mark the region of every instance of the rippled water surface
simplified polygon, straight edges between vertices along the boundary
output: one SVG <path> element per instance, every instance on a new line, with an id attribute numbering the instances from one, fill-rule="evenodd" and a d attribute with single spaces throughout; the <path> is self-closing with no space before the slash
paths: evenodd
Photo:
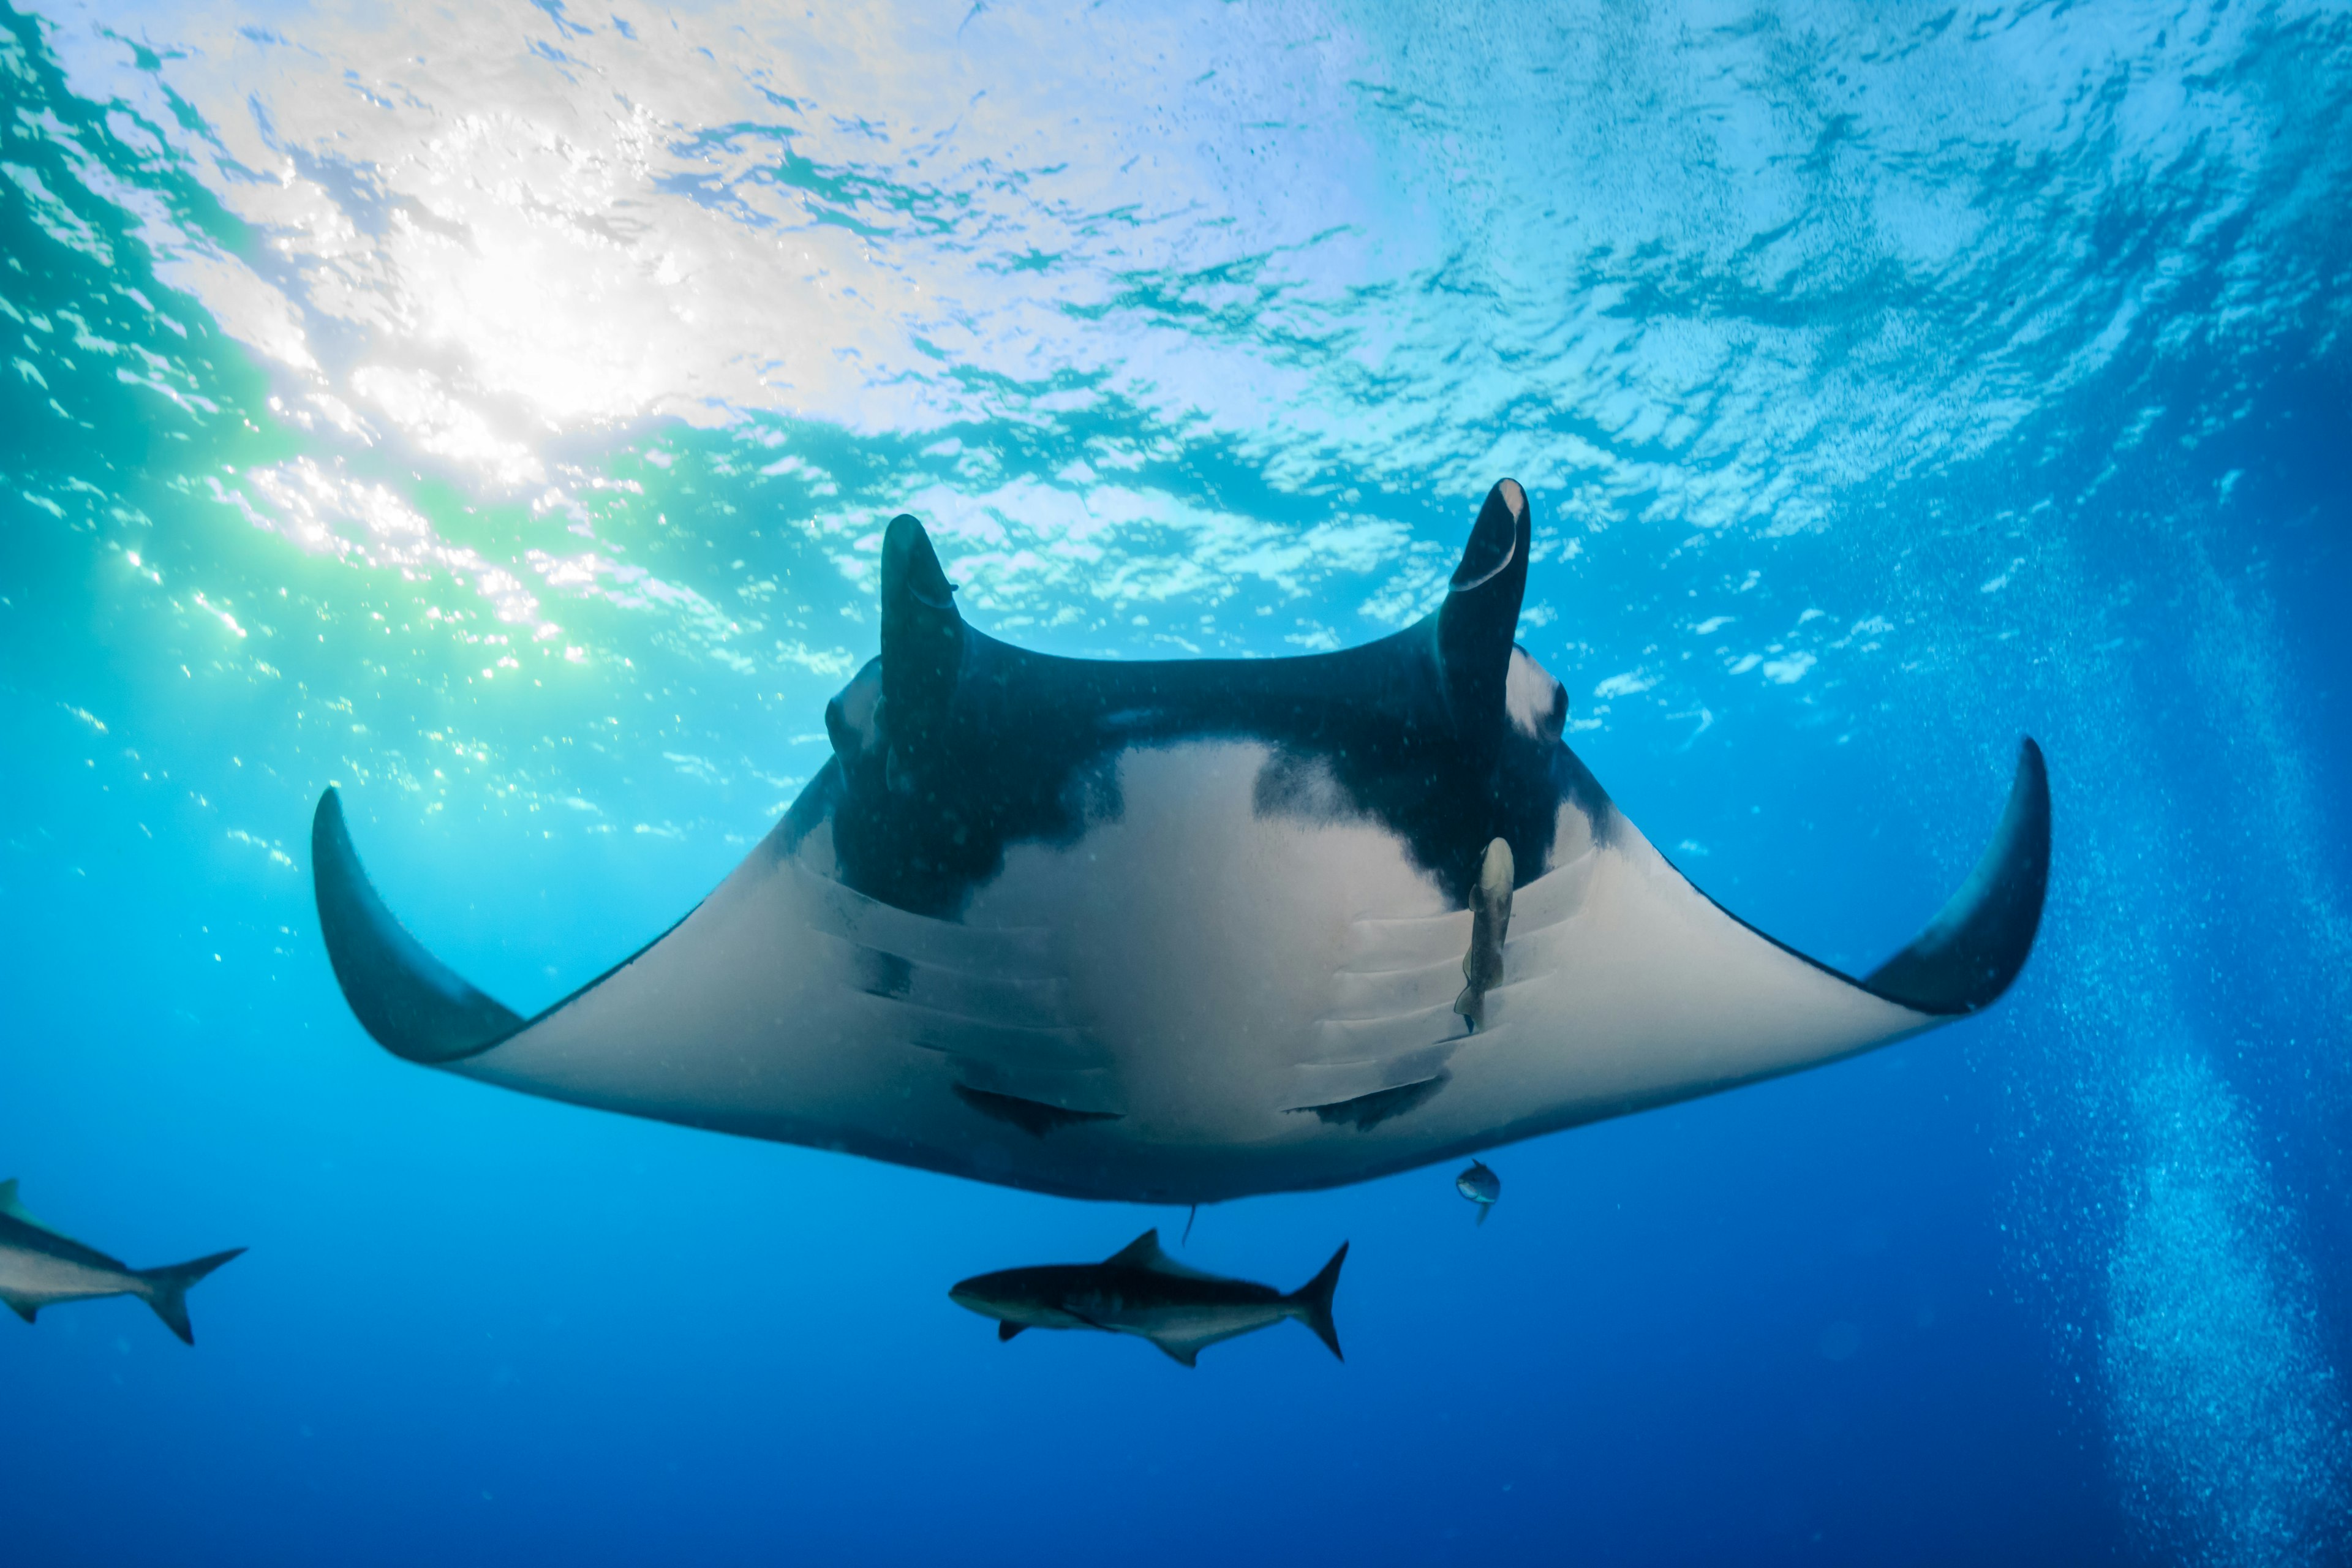
<path id="1" fill-rule="evenodd" d="M 6 1557 L 29 1563 L 1343 1561 L 2341 1563 L 2352 1551 L 2352 859 L 2346 831 L 2352 552 L 2352 21 L 2339 5 L 1153 5 L 247 6 L 0 2 L 0 1163 L 43 1219 L 142 1264 L 250 1246 L 194 1296 L 194 1351 L 121 1300 L 0 1321 Z M 1179 1212 L 1067 1202 L 508 1096 L 396 1062 L 366 1041 L 333 986 L 310 900 L 309 807 L 336 782 L 391 903 L 460 971 L 527 1012 L 566 994 L 669 924 L 738 861 L 828 755 L 823 704 L 876 650 L 880 526 L 899 510 L 927 522 L 973 624 L 1024 646 L 1088 657 L 1276 656 L 1366 642 L 1431 608 L 1489 483 L 1522 480 L 1538 523 L 1521 639 L 1570 689 L 1570 742 L 1661 849 L 1759 927 L 1857 972 L 1905 942 L 1974 858 L 2022 731 L 2052 758 L 2058 848 L 2041 951 L 2011 998 L 1980 1020 L 1832 1068 L 1494 1152 L 1507 1195 L 1480 1226 L 1441 1170 L 1202 1210 L 1183 1258 L 1287 1288 L 1349 1238 L 1339 1363 L 1286 1327 L 1217 1347 L 1189 1373 L 1129 1341 L 1041 1334 L 1002 1347 L 944 1292 L 982 1268 L 1102 1255 Z"/>

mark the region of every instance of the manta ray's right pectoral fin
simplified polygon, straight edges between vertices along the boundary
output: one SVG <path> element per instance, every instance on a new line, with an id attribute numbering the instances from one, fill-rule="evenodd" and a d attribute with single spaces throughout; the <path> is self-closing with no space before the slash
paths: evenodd
<path id="1" fill-rule="evenodd" d="M 2044 901 L 2051 852 L 2051 811 L 2046 767 L 2039 746 L 2030 737 L 2022 740 L 2011 790 L 1990 843 L 1967 880 L 1917 939 L 1868 975 L 1862 983 L 1871 993 L 1934 1017 L 1953 1017 L 1978 1011 L 1999 998 L 2019 974 L 2033 945 Z"/>
<path id="2" fill-rule="evenodd" d="M 522 1017 L 473 986 L 426 951 L 394 917 L 367 878 L 352 846 L 337 789 L 331 787 L 322 794 L 313 818 L 312 863 L 321 933 L 336 976 L 353 1013 L 373 1038 L 399 1058 L 427 1065 L 445 1064 L 479 1053 L 510 1036 L 525 1024 Z"/>
<path id="3" fill-rule="evenodd" d="M 1553 870 L 1516 890 L 1502 984 L 1486 995 L 1491 1026 L 1464 1043 L 1453 1068 L 1464 1076 L 1477 1070 L 1477 1052 L 1512 1053 L 1513 1070 L 1533 1076 L 1559 1069 L 1569 1108 L 1561 1126 L 1664 1105 L 1826 1063 L 1918 1034 L 1990 1005 L 2021 973 L 2034 943 L 2046 890 L 2052 839 L 2048 773 L 2038 746 L 2025 740 L 2001 819 L 1973 872 L 1918 938 L 1864 978 L 1842 973 L 1743 921 L 1694 887 L 1621 817 L 1590 862 Z"/>

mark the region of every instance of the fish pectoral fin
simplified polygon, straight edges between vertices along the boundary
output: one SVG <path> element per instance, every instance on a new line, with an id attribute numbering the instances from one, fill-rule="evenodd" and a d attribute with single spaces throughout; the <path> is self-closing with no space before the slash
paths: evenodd
<path id="1" fill-rule="evenodd" d="M 1150 1341 L 1165 1353 L 1183 1366 L 1190 1368 L 1196 1367 L 1199 1352 L 1211 1341 L 1173 1341 L 1154 1338 Z"/>
<path id="2" fill-rule="evenodd" d="M 1013 1322 L 1010 1321 L 1000 1321 L 997 1327 L 997 1338 L 1000 1342 L 1009 1342 L 1024 1331 L 1028 1325 Z"/>
<path id="3" fill-rule="evenodd" d="M 40 1303 L 29 1300 L 11 1295 L 0 1295 L 0 1301 L 12 1310 L 28 1324 L 35 1323 Z"/>

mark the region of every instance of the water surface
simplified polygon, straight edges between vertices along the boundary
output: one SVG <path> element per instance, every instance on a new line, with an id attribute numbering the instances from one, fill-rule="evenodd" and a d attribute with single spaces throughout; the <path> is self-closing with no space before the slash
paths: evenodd
<path id="1" fill-rule="evenodd" d="M 43 1218 L 142 1265 L 250 1246 L 193 1297 L 193 1352 L 125 1300 L 0 1323 L 13 1552 L 40 1563 L 1031 1561 L 1678 1562 L 2343 1562 L 2352 1482 L 2352 1041 L 2345 821 L 2352 23 L 2327 5 L 772 6 L 68 5 L 0 11 L 0 313 L 14 367 L 0 378 L 0 1162 Z M 1970 864 L 2025 731 L 2051 755 L 2060 836 L 2042 949 L 1988 1016 L 1837 1068 L 1493 1153 L 1507 1195 L 1480 1227 L 1443 1170 L 1203 1211 L 1182 1258 L 1288 1289 L 1348 1238 L 1339 1363 L 1288 1327 L 1216 1346 L 1189 1373 L 1132 1342 L 1038 1333 L 1002 1346 L 945 1289 L 990 1268 L 1102 1258 L 1173 1212 L 1070 1203 L 536 1102 L 403 1066 L 360 1035 L 320 952 L 306 868 L 309 805 L 337 782 L 389 900 L 460 972 L 530 1011 L 662 930 L 729 869 L 825 757 L 822 703 L 873 652 L 879 527 L 902 510 L 929 525 L 974 625 L 1021 644 L 1085 657 L 1281 656 L 1380 637 L 1431 605 L 1488 484 L 1525 483 L 1540 524 L 1521 639 L 1571 691 L 1571 742 L 1647 833 L 1718 900 L 1826 962 L 1864 969 L 1906 941 Z"/>

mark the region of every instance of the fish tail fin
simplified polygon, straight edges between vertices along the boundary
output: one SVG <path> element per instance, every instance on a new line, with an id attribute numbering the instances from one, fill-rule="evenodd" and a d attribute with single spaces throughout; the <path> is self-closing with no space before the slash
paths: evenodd
<path id="1" fill-rule="evenodd" d="M 136 1271 L 148 1287 L 145 1298 L 157 1315 L 184 1342 L 193 1344 L 193 1332 L 185 1304 L 185 1292 L 213 1271 L 241 1255 L 247 1248 L 238 1247 L 182 1264 Z"/>
<path id="2" fill-rule="evenodd" d="M 1345 1362 L 1332 1314 L 1332 1302 L 1342 1265 L 1349 1248 L 1344 1241 L 1319 1273 L 1286 1299 L 1293 1313 L 1328 1346 L 1336 1358 Z"/>

